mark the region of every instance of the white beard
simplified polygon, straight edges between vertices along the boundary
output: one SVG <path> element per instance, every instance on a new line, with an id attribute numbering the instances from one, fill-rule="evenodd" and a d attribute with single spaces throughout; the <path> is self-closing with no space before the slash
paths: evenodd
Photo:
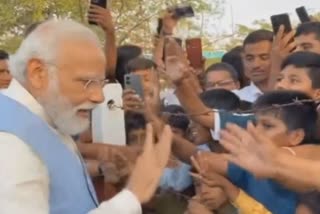
<path id="1" fill-rule="evenodd" d="M 84 118 L 77 115 L 78 110 L 92 110 L 96 105 L 89 103 L 85 103 L 78 106 L 74 107 L 70 101 L 59 92 L 58 82 L 55 79 L 57 78 L 51 78 L 48 89 L 42 96 L 37 99 L 40 104 L 42 105 L 52 122 L 56 129 L 60 132 L 64 134 L 73 136 L 81 133 L 88 129 L 90 125 L 90 121 L 89 118 Z"/>

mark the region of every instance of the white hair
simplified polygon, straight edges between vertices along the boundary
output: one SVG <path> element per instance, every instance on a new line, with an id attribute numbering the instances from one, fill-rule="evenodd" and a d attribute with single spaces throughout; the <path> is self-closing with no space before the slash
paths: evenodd
<path id="1" fill-rule="evenodd" d="M 18 80 L 21 83 L 25 83 L 26 79 L 26 70 L 28 62 L 33 58 L 39 59 L 46 63 L 55 63 L 58 52 L 61 47 L 61 43 L 66 41 L 83 40 L 93 42 L 97 44 L 100 48 L 100 43 L 98 37 L 88 28 L 81 24 L 71 20 L 61 20 L 53 19 L 45 22 L 41 24 L 32 32 L 26 37 L 17 51 L 14 55 L 10 56 L 9 63 L 10 71 L 14 78 Z"/>
<path id="2" fill-rule="evenodd" d="M 54 127 L 62 133 L 64 134 L 73 136 L 81 133 L 89 128 L 90 122 L 89 118 L 82 118 L 77 115 L 78 110 L 86 110 L 91 111 L 95 106 L 95 104 L 88 102 L 83 103 L 77 106 L 73 106 L 69 99 L 61 94 L 59 89 L 59 85 L 57 73 L 54 71 L 58 68 L 53 67 L 49 67 L 48 70 L 50 80 L 49 82 L 48 89 L 43 94 L 36 98 L 39 103 L 43 106 L 52 122 Z"/>

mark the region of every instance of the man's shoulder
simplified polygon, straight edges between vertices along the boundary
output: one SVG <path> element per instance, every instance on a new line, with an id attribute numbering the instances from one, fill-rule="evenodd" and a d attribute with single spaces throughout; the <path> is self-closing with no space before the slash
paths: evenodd
<path id="1" fill-rule="evenodd" d="M 34 167 L 34 169 L 46 170 L 40 159 L 34 152 L 31 147 L 30 147 L 19 138 L 16 136 L 12 134 L 4 132 L 0 132 L 0 166 L 4 164 L 5 165 L 12 164 L 16 166 L 15 168 Z"/>

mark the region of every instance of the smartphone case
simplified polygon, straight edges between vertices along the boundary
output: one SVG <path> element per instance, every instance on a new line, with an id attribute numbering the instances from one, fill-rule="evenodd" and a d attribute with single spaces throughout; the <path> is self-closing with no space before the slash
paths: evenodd
<path id="1" fill-rule="evenodd" d="M 114 145 L 126 145 L 125 121 L 124 112 L 120 107 L 122 106 L 122 88 L 120 84 L 115 83 L 113 84 L 108 84 L 104 87 L 103 92 L 104 92 L 105 100 L 102 104 L 100 104 L 93 110 L 92 115 L 92 132 L 93 142 L 109 144 Z M 115 107 L 110 109 L 108 104 L 112 103 L 112 100 Z"/>

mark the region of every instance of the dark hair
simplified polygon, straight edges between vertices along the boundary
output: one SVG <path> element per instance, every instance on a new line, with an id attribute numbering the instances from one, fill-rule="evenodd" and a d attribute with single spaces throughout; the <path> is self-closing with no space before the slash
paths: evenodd
<path id="1" fill-rule="evenodd" d="M 296 91 L 277 91 L 269 92 L 259 97 L 255 103 L 253 108 L 259 113 L 273 112 L 279 115 L 279 119 L 283 121 L 287 128 L 287 129 L 292 131 L 299 129 L 303 129 L 305 135 L 304 139 L 301 144 L 314 144 L 316 139 L 317 119 L 318 117 L 316 108 L 316 103 L 312 101 L 300 103 L 297 101 L 306 100 L 311 100 L 313 99 L 304 93 Z M 294 101 L 298 102 L 296 105 L 292 105 L 280 107 L 275 107 L 278 105 L 284 105 L 295 102 Z"/>
<path id="2" fill-rule="evenodd" d="M 295 36 L 297 37 L 301 35 L 314 34 L 316 35 L 317 40 L 320 40 L 320 22 L 307 22 L 299 25 L 296 30 L 296 34 Z"/>
<path id="3" fill-rule="evenodd" d="M 250 101 L 241 100 L 240 103 L 240 108 L 239 106 L 240 110 L 245 111 L 251 110 L 252 108 L 253 103 L 249 102 Z"/>
<path id="4" fill-rule="evenodd" d="M 183 130 L 185 132 L 187 131 L 190 122 L 188 118 L 185 114 L 185 113 L 184 109 L 180 106 L 176 105 L 169 105 L 165 107 L 164 106 L 163 112 L 165 113 L 169 113 L 174 114 L 176 115 L 170 115 L 168 119 L 168 124 L 173 127 L 176 128 Z"/>
<path id="5" fill-rule="evenodd" d="M 228 110 L 228 111 L 235 110 L 239 109 L 240 105 L 240 101 L 239 97 L 232 92 L 225 89 L 215 89 L 207 91 L 206 91 L 200 94 L 200 98 L 205 105 L 209 108 L 215 109 Z"/>
<path id="6" fill-rule="evenodd" d="M 221 62 L 223 63 L 216 63 L 211 65 L 207 68 L 205 73 L 208 74 L 206 73 L 221 71 L 225 71 L 229 73 L 231 77 L 234 81 L 239 81 L 239 77 L 237 72 L 232 65 L 225 63 Z"/>
<path id="7" fill-rule="evenodd" d="M 128 141 L 129 138 L 128 137 L 130 132 L 139 129 L 145 129 L 146 127 L 146 122 L 145 118 L 143 114 L 130 111 L 127 111 L 125 114 L 125 128 L 126 132 L 127 140 Z M 127 144 L 128 144 L 131 142 L 127 142 Z"/>
<path id="8" fill-rule="evenodd" d="M 128 62 L 126 72 L 129 73 L 134 72 L 138 70 L 142 70 L 151 69 L 156 67 L 156 65 L 153 61 L 142 57 L 138 57 L 133 59 Z"/>
<path id="9" fill-rule="evenodd" d="M 273 40 L 273 32 L 272 32 L 268 30 L 260 29 L 262 30 L 257 30 L 250 33 L 245 39 L 243 43 L 243 47 L 247 45 L 248 44 L 253 44 L 258 43 L 263 41 L 267 41 L 272 42 Z"/>
<path id="10" fill-rule="evenodd" d="M 238 75 L 238 78 L 240 82 L 240 86 L 243 87 L 246 85 L 248 81 L 247 80 L 244 74 L 244 67 L 241 54 L 243 53 L 243 48 L 242 46 L 238 46 L 232 49 L 228 52 L 224 54 L 221 61 L 225 63 L 227 63 L 233 66 L 236 71 Z"/>
<path id="11" fill-rule="evenodd" d="M 306 206 L 313 214 L 319 214 L 320 212 L 320 202 L 319 204 L 320 198 L 320 192 L 314 191 L 313 192 L 302 194 L 300 195 L 299 200 L 299 204 Z"/>
<path id="12" fill-rule="evenodd" d="M 116 74 L 116 78 L 119 83 L 124 87 L 124 76 L 126 72 L 126 68 L 129 61 L 141 55 L 142 54 L 142 50 L 140 47 L 133 45 L 124 45 L 117 48 L 117 57 Z"/>
<path id="13" fill-rule="evenodd" d="M 6 51 L 2 50 L 0 50 L 0 60 L 5 60 L 9 59 L 9 55 Z"/>
<path id="14" fill-rule="evenodd" d="M 315 88 L 320 88 L 320 54 L 315 53 L 311 52 L 307 52 L 303 51 L 305 52 L 296 52 L 292 54 L 284 60 L 282 64 L 281 69 L 283 69 L 286 67 L 291 65 L 297 68 L 304 68 L 309 69 L 307 73 L 310 78 L 312 82 L 312 87 Z"/>

